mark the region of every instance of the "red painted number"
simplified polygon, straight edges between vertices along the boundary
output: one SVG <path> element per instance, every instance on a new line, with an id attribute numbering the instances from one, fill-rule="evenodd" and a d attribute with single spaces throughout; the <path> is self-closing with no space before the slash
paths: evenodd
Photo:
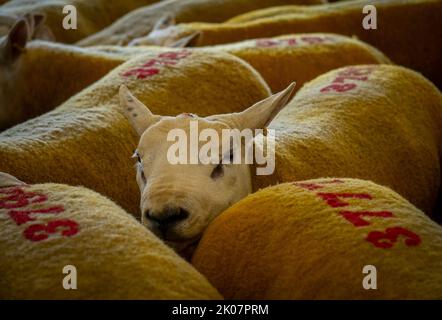
<path id="1" fill-rule="evenodd" d="M 24 230 L 24 236 L 28 239 L 35 242 L 41 241 L 47 239 L 51 234 L 55 234 L 59 232 L 63 236 L 67 236 L 65 237 L 71 236 L 77 234 L 79 230 L 79 226 L 76 222 L 71 220 L 66 219 L 64 220 L 59 220 L 51 221 L 46 224 L 35 224 L 31 225 Z"/>
<path id="2" fill-rule="evenodd" d="M 386 228 L 385 232 L 375 231 L 370 232 L 367 237 L 366 240 L 374 245 L 374 246 L 385 249 L 391 248 L 396 242 L 399 236 L 405 237 L 405 246 L 418 246 L 421 242 L 419 235 L 407 229 L 400 227 L 394 227 L 392 228 Z"/>
<path id="3" fill-rule="evenodd" d="M 341 198 L 362 199 L 366 199 L 371 200 L 372 198 L 369 194 L 363 193 L 318 193 L 319 198 L 320 197 L 325 201 L 326 201 L 328 205 L 334 208 L 339 207 L 347 206 L 350 204 L 339 199 Z"/>
<path id="4" fill-rule="evenodd" d="M 340 211 L 339 213 L 347 220 L 353 224 L 354 226 L 359 227 L 370 225 L 370 223 L 362 218 L 363 217 L 375 217 L 388 218 L 393 217 L 393 216 L 392 212 L 388 211 Z"/>

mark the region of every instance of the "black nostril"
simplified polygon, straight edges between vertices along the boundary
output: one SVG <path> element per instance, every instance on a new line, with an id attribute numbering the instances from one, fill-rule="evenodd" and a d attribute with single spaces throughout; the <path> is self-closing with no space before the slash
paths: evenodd
<path id="1" fill-rule="evenodd" d="M 174 223 L 184 220 L 189 216 L 189 212 L 182 208 L 178 207 L 176 208 L 168 208 L 166 209 L 162 212 L 158 214 L 155 214 L 150 211 L 147 211 L 146 216 L 146 218 L 153 222 L 157 223 L 159 227 L 166 227 Z"/>

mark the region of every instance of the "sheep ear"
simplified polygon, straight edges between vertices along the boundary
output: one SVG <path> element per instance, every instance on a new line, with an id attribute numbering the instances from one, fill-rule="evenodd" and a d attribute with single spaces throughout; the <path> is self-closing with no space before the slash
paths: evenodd
<path id="1" fill-rule="evenodd" d="M 168 47 L 177 48 L 182 48 L 186 47 L 193 46 L 197 43 L 203 32 L 197 31 L 174 42 L 169 45 L 168 46 Z"/>
<path id="2" fill-rule="evenodd" d="M 170 26 L 175 25 L 175 19 L 173 15 L 171 14 L 167 14 L 163 16 L 155 23 L 155 24 L 152 30 L 152 31 L 164 29 Z"/>
<path id="3" fill-rule="evenodd" d="M 265 128 L 284 107 L 286 106 L 290 99 L 294 90 L 296 83 L 292 82 L 286 89 L 267 98 L 255 104 L 242 112 L 222 115 L 217 115 L 208 117 L 209 120 L 214 120 L 224 122 L 232 128 L 236 128 L 241 130 L 246 128 L 255 129 Z"/>
<path id="4" fill-rule="evenodd" d="M 49 41 L 55 41 L 55 37 L 53 33 L 50 28 L 46 25 L 45 24 L 46 17 L 44 14 L 40 13 L 35 13 L 31 14 L 30 24 L 32 27 L 32 29 L 30 29 L 31 33 L 31 38 L 34 39 L 39 39 Z"/>
<path id="5" fill-rule="evenodd" d="M 1 49 L 2 50 L 1 54 L 4 61 L 12 62 L 16 60 L 24 50 L 28 41 L 29 33 L 28 27 L 26 21 L 23 19 L 19 19 L 13 26 L 6 37 L 4 45 Z"/>
<path id="6" fill-rule="evenodd" d="M 141 136 L 147 128 L 155 123 L 160 120 L 161 116 L 155 115 L 141 102 L 136 98 L 132 94 L 126 86 L 121 85 L 119 90 L 120 104 L 122 108 L 123 113 L 129 121 L 137 133 Z"/>
<path id="7" fill-rule="evenodd" d="M 10 175 L 6 173 L 0 172 L 0 187 L 8 187 L 22 185 L 26 185 L 25 183 Z"/>

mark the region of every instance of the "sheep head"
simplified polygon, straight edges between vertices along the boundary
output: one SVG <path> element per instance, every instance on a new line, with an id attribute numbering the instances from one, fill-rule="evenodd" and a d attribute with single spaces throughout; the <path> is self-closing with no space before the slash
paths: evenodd
<path id="1" fill-rule="evenodd" d="M 175 117 L 155 115 L 124 86 L 120 87 L 120 102 L 124 114 L 140 137 L 139 143 L 134 155 L 137 169 L 136 179 L 140 189 L 141 197 L 140 204 L 142 223 L 173 247 L 179 251 L 184 247 L 197 241 L 206 227 L 216 216 L 236 202 L 248 195 L 252 191 L 251 163 L 246 161 L 247 155 L 253 147 L 255 136 L 250 139 L 225 139 L 226 132 L 247 132 L 264 128 L 288 102 L 294 88 L 294 82 L 286 89 L 257 103 L 242 112 L 201 117 L 193 114 L 182 114 Z"/>
<path id="2" fill-rule="evenodd" d="M 192 46 L 197 43 L 198 40 L 202 33 L 198 31 L 185 30 L 175 25 L 175 21 L 173 16 L 169 15 L 165 15 L 158 21 L 147 36 L 134 39 L 129 44 L 129 46 L 135 46 L 148 45 L 168 47 L 179 48 L 187 47 Z"/>

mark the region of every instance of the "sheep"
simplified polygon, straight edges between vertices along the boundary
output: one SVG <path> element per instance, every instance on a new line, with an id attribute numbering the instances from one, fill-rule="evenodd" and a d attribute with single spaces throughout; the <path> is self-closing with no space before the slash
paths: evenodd
<path id="1" fill-rule="evenodd" d="M 442 227 L 429 219 L 425 214 L 392 190 L 369 181 L 344 178 L 323 178 L 282 184 L 263 189 L 249 196 L 224 212 L 208 227 L 193 256 L 192 263 L 220 292 L 227 299 L 253 300 L 259 299 L 442 299 Z"/>
<path id="2" fill-rule="evenodd" d="M 116 68 L 103 78 L 63 103 L 52 111 L 0 133 L 0 171 L 7 172 L 28 183 L 38 183 L 51 182 L 85 186 L 110 198 L 130 213 L 138 216 L 139 209 L 138 188 L 134 179 L 135 171 L 129 160 L 136 146 L 137 139 L 130 126 L 121 113 L 118 103 L 118 89 L 121 84 L 127 85 L 145 103 L 154 111 L 174 115 L 184 112 L 197 112 L 202 115 L 208 115 L 217 112 L 232 112 L 239 111 L 251 104 L 268 96 L 271 92 L 264 81 L 254 69 L 240 59 L 226 53 L 211 53 L 181 50 L 175 50 L 158 53 L 146 53 L 127 62 Z"/>
<path id="3" fill-rule="evenodd" d="M 51 0 L 38 1 L 18 0 L 14 0 L 6 3 L 0 8 L 2 15 L 13 16 L 20 16 L 29 13 L 37 12 L 45 14 L 47 18 L 46 24 L 52 31 L 58 42 L 74 43 L 85 37 L 102 29 L 112 23 L 116 19 L 130 11 L 145 5 L 152 4 L 159 0 L 131 0 L 119 1 L 97 0 L 86 1 L 80 0 L 59 0 L 55 2 Z M 63 9 L 66 5 L 75 6 L 77 14 L 77 29 L 65 29 L 63 26 L 63 21 L 67 15 Z"/>
<path id="4" fill-rule="evenodd" d="M 4 94 L 0 98 L 0 131 L 51 110 L 74 94 L 100 78 L 117 66 L 131 58 L 147 52 L 170 50 L 162 47 L 135 47 L 101 46 L 90 47 L 86 49 L 73 46 L 42 41 L 34 41 L 26 43 L 26 50 L 18 52 L 17 58 L 0 67 L 0 85 Z M 327 71 L 344 65 L 374 63 L 389 63 L 388 59 L 375 49 L 357 40 L 333 34 L 299 34 L 274 38 L 250 40 L 234 44 L 223 45 L 206 48 L 195 48 L 191 50 L 200 50 L 228 52 L 251 64 L 264 78 L 273 92 L 280 91 L 295 79 L 300 88 L 305 82 Z M 10 68 L 11 64 L 19 67 Z M 3 55 L 8 54 L 5 49 Z M 15 93 L 22 92 L 21 96 Z"/>
<path id="5" fill-rule="evenodd" d="M 319 33 L 287 35 L 273 38 L 265 38 L 242 41 L 237 43 L 208 47 L 208 50 L 228 52 L 251 64 L 264 78 L 273 92 L 279 92 L 288 86 L 291 82 L 296 81 L 297 88 L 301 88 L 304 83 L 313 79 L 323 73 L 344 66 L 356 64 L 390 64 L 389 59 L 375 48 L 363 42 L 347 37 L 335 34 Z"/>
<path id="6" fill-rule="evenodd" d="M 34 36 L 27 26 L 24 19 L 20 19 L 15 24 L 6 37 L 0 40 L 0 59 L 3 63 L 0 67 L 0 131 L 51 110 L 71 96 L 99 79 L 111 70 L 126 60 L 118 57 L 100 53 L 96 53 L 83 49 L 45 41 L 35 41 L 27 42 Z"/>
<path id="7" fill-rule="evenodd" d="M 0 173 L 0 230 L 0 299 L 7 299 L 221 299 L 220 295 L 208 282 L 205 278 L 120 207 L 105 197 L 85 188 L 50 183 L 29 185 L 9 175 Z M 77 275 L 79 282 L 72 280 L 73 272 Z M 76 290 L 67 290 L 72 286 Z"/>
<path id="8" fill-rule="evenodd" d="M 40 39 L 50 41 L 54 41 L 54 36 L 52 32 L 45 24 L 45 15 L 37 13 L 29 13 L 21 17 L 6 15 L 0 15 L 0 35 L 3 36 L 7 35 L 10 31 L 17 23 L 20 19 L 24 19 L 27 25 L 28 29 L 27 31 L 28 35 L 28 40 L 36 39 Z"/>
<path id="9" fill-rule="evenodd" d="M 323 0 L 226 0 L 222 1 L 214 0 L 168 0 L 140 8 L 129 13 L 118 20 L 108 27 L 79 41 L 77 44 L 81 46 L 110 45 L 128 45 L 133 39 L 145 36 L 152 30 L 158 30 L 167 27 L 172 21 L 183 22 L 201 21 L 210 22 L 221 22 L 242 13 L 262 8 L 290 4 L 317 4 L 327 2 Z"/>
<path id="10" fill-rule="evenodd" d="M 442 13 L 442 2 L 438 0 L 410 0 L 406 1 L 398 0 L 387 1 L 379 0 L 372 1 L 360 0 L 314 6 L 285 6 L 278 9 L 267 9 L 269 13 L 279 12 L 283 15 L 266 17 L 266 8 L 261 16 L 265 18 L 249 21 L 243 18 L 233 19 L 231 23 L 216 24 L 204 23 L 193 23 L 181 24 L 167 28 L 160 33 L 154 33 L 135 41 L 139 44 L 151 44 L 167 46 L 192 36 L 198 36 L 191 44 L 197 46 L 206 46 L 262 37 L 268 37 L 293 33 L 316 32 L 329 32 L 354 36 L 378 48 L 394 62 L 416 70 L 422 73 L 441 88 L 442 84 L 442 75 L 439 71 L 442 67 L 442 62 L 440 58 L 442 50 L 442 28 L 440 28 L 440 17 Z M 375 5 L 380 28 L 376 30 L 365 30 L 362 26 L 362 9 L 366 4 Z M 406 52 L 414 54 L 404 54 Z"/>
<path id="11" fill-rule="evenodd" d="M 429 215 L 433 212 L 439 188 L 441 147 L 442 95 L 434 85 L 417 73 L 399 66 L 383 65 L 362 65 L 342 68 L 328 72 L 305 85 L 285 108 L 294 90 L 293 85 L 239 113 L 219 114 L 208 117 L 181 115 L 175 117 L 161 116 L 150 110 L 123 86 L 120 90 L 120 99 L 123 112 L 140 138 L 135 156 L 137 160 L 137 181 L 141 194 L 140 204 L 142 223 L 166 240 L 173 242 L 197 240 L 210 222 L 225 209 L 257 189 L 278 183 L 332 176 L 366 179 L 392 188 Z M 250 164 L 241 150 L 251 145 L 242 139 L 234 141 L 230 150 L 210 149 L 216 159 L 223 159 L 221 163 L 214 161 L 188 163 L 187 159 L 190 154 L 201 155 L 201 150 L 184 144 L 183 160 L 171 160 L 171 150 L 179 150 L 173 137 L 175 129 L 184 132 L 187 137 L 199 136 L 193 132 L 192 126 L 210 130 L 221 137 L 224 129 L 239 130 L 262 129 L 268 126 L 273 132 L 268 135 L 269 139 L 256 139 L 256 148 L 269 155 L 265 162 Z M 224 160 L 239 157 L 241 161 L 234 164 Z M 276 154 L 272 162 L 271 151 L 276 149 Z M 200 145 L 203 137 L 193 144 Z"/>

